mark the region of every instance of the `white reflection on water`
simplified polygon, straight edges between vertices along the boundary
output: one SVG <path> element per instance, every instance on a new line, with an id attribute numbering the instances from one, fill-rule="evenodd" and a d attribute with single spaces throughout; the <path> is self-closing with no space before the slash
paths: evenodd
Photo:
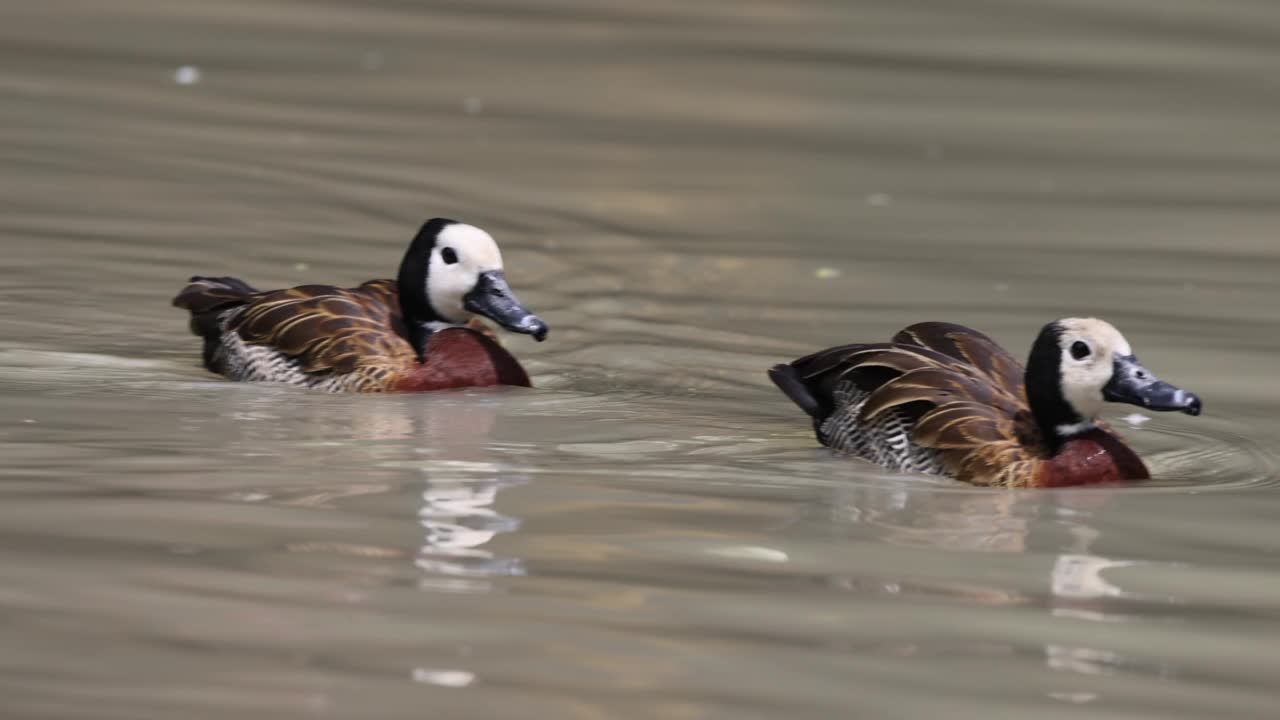
<path id="1" fill-rule="evenodd" d="M 1051 616 L 1065 620 L 1090 623 L 1122 623 L 1140 621 L 1132 612 L 1117 611 L 1117 604 L 1137 597 L 1102 576 L 1108 570 L 1147 564 L 1136 561 L 1109 558 L 1092 552 L 1090 547 L 1102 536 L 1099 531 L 1084 522 L 1092 519 L 1093 507 L 1055 506 L 1054 510 L 1059 523 L 1067 526 L 1070 536 L 1049 572 Z M 1130 657 L 1117 650 L 1094 646 L 1045 643 L 1044 648 L 1046 666 L 1052 671 L 1088 676 L 1112 675 L 1125 671 L 1160 677 L 1171 676 L 1177 670 L 1165 661 Z M 1047 696 L 1059 701 L 1076 704 L 1091 703 L 1103 697 L 1100 693 L 1075 688 L 1050 691 Z"/>
<path id="2" fill-rule="evenodd" d="M 419 667 L 412 670 L 411 677 L 414 682 L 442 687 L 459 688 L 469 687 L 476 679 L 475 673 L 464 670 Z"/>
<path id="3" fill-rule="evenodd" d="M 1064 554 L 1058 556 L 1051 573 L 1051 591 L 1056 598 L 1089 599 L 1123 596 L 1124 592 L 1101 576 L 1102 571 L 1112 568 L 1124 567 L 1136 564 L 1130 561 L 1117 560 L 1091 555 L 1076 555 Z"/>
<path id="4" fill-rule="evenodd" d="M 1121 495 L 1103 491 L 1021 492 L 982 492 L 923 486 L 910 487 L 848 487 L 838 489 L 828 510 L 830 519 L 850 537 L 901 547 L 912 562 L 889 568 L 856 564 L 857 571 L 832 577 L 834 587 L 868 595 L 891 595 L 925 603 L 942 596 L 974 605 L 1020 607 L 1049 618 L 1070 634 L 1056 633 L 1030 645 L 977 632 L 962 639 L 974 653 L 989 653 L 994 648 L 1012 658 L 1028 650 L 1041 655 L 1044 667 L 1054 678 L 1045 693 L 1056 701 L 1074 704 L 1092 703 L 1107 697 L 1095 684 L 1097 677 L 1121 675 L 1167 678 L 1179 675 L 1179 664 L 1168 659 L 1140 654 L 1111 634 L 1118 624 L 1150 624 L 1140 606 L 1151 601 L 1177 605 L 1182 599 L 1168 596 L 1153 597 L 1123 588 L 1111 571 L 1158 564 L 1131 557 L 1108 557 L 1103 527 Z M 1017 566 L 1042 566 L 1041 580 L 1013 587 L 995 580 Z M 949 652 L 947 642 L 922 642 L 909 648 L 914 658 Z M 963 556 L 963 562 L 920 562 L 920 549 L 940 549 L 953 556 Z"/>
<path id="5" fill-rule="evenodd" d="M 422 496 L 423 503 L 418 513 L 419 523 L 426 532 L 414 564 L 429 575 L 420 580 L 419 588 L 451 592 L 488 592 L 492 586 L 487 577 L 525 575 L 524 565 L 519 558 L 501 557 L 484 547 L 499 534 L 511 532 L 519 528 L 519 519 L 496 512 L 493 505 L 501 488 L 523 483 L 523 479 L 501 479 L 496 477 L 451 481 L 428 481 Z"/>
<path id="6" fill-rule="evenodd" d="M 469 401 L 413 404 L 422 413 L 418 436 L 424 449 L 429 448 L 429 459 L 415 465 L 426 481 L 416 519 L 425 532 L 413 564 L 424 573 L 417 586 L 424 590 L 455 593 L 481 593 L 493 590 L 492 577 L 525 575 L 525 565 L 519 558 L 501 556 L 486 547 L 496 536 L 517 530 L 520 526 L 519 519 L 501 513 L 494 508 L 500 489 L 527 483 L 525 476 L 504 476 L 509 471 L 492 457 L 494 427 L 497 421 L 497 406 L 493 401 L 472 397 Z"/>

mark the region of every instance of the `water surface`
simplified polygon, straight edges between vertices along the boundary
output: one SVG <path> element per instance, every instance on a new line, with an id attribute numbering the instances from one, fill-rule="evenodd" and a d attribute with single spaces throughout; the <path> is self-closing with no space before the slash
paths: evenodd
<path id="1" fill-rule="evenodd" d="M 691 718 L 970 717 L 1269 717 L 1277 701 L 1274 634 L 1280 616 L 1276 292 L 1280 261 L 1280 9 L 1256 0 L 1081 2 L 501 2 L 66 2 L 0 10 L 0 474 L 1 707 L 6 718 L 435 717 Z M 938 318 L 982 327 L 1021 355 L 1047 319 L 1096 313 L 1119 325 L 1152 370 L 1206 398 L 1205 416 L 1112 417 L 1160 476 L 1150 486 L 1107 490 L 999 492 L 883 472 L 816 447 L 803 417 L 764 378 L 767 366 L 837 342 L 884 339 L 909 322 Z M 508 337 L 540 389 L 470 391 L 415 397 L 347 397 L 224 382 L 198 368 L 198 344 L 169 300 L 189 274 L 236 274 L 261 287 L 390 277 L 417 224 L 433 214 L 466 218 L 498 236 L 517 292 L 553 326 L 548 343 Z"/>

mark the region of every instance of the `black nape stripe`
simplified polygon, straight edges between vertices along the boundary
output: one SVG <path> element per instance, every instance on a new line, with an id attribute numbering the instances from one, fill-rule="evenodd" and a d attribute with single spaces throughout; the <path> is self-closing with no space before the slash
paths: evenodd
<path id="1" fill-rule="evenodd" d="M 404 324 L 411 344 L 420 361 L 431 333 L 428 324 L 443 321 L 432 307 L 426 293 L 426 287 L 431 255 L 440 234 L 444 229 L 459 222 L 445 218 L 432 218 L 423 224 L 407 250 L 400 266 L 397 278 L 398 293 Z"/>
<path id="2" fill-rule="evenodd" d="M 1043 327 L 1033 346 L 1027 362 L 1024 382 L 1031 411 L 1051 455 L 1057 453 L 1065 440 L 1059 432 L 1058 427 L 1082 423 L 1084 419 L 1064 398 L 1062 387 L 1061 351 L 1060 346 L 1062 330 L 1056 321 Z"/>

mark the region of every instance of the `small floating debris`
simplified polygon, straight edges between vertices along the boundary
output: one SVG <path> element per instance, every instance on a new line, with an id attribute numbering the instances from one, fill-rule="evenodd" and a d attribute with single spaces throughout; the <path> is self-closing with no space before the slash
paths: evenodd
<path id="1" fill-rule="evenodd" d="M 411 676 L 414 682 L 444 687 L 459 688 L 470 686 L 476 680 L 476 675 L 470 671 L 460 670 L 436 669 L 419 667 L 413 669 Z"/>
<path id="2" fill-rule="evenodd" d="M 893 202 L 892 196 L 886 193 L 873 193 L 866 196 L 865 201 L 868 205 L 879 207 L 888 206 Z"/>
<path id="3" fill-rule="evenodd" d="M 832 267 L 820 267 L 816 269 L 814 274 L 817 279 L 825 280 L 838 278 L 842 275 L 842 271 L 838 268 Z"/>
<path id="4" fill-rule="evenodd" d="M 1093 702 L 1099 698 L 1099 694 L 1088 692 L 1077 692 L 1056 691 L 1046 694 L 1051 698 L 1063 702 L 1075 704 L 1083 704 Z"/>
<path id="5" fill-rule="evenodd" d="M 235 502 L 259 502 L 271 499 L 271 495 L 266 493 L 250 491 L 245 491 L 241 492 L 231 492 L 224 495 L 224 500 Z"/>
<path id="6" fill-rule="evenodd" d="M 297 272 L 307 272 L 310 268 L 309 264 L 304 262 L 299 262 L 294 264 L 294 270 Z"/>
<path id="7" fill-rule="evenodd" d="M 1138 413 L 1131 413 L 1121 418 L 1131 427 L 1139 427 L 1153 419 L 1149 416 Z"/>
<path id="8" fill-rule="evenodd" d="M 484 110 L 484 102 L 482 98 L 475 96 L 467 96 L 463 102 L 463 109 L 465 113 L 471 115 L 478 114 Z"/>
<path id="9" fill-rule="evenodd" d="M 199 68 L 189 65 L 178 67 L 174 74 L 174 80 L 177 84 L 187 86 L 196 84 L 200 82 L 202 78 L 202 73 Z"/>
<path id="10" fill-rule="evenodd" d="M 710 554 L 730 559 L 749 560 L 776 563 L 786 563 L 789 559 L 788 554 L 780 549 L 758 546 L 727 546 L 708 550 Z"/>

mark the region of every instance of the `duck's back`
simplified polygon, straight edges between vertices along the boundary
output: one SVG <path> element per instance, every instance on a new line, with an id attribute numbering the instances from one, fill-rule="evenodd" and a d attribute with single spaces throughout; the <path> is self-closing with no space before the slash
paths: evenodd
<path id="1" fill-rule="evenodd" d="M 918 323 L 898 333 L 890 343 L 858 344 L 831 348 L 774 368 L 770 374 L 776 384 L 812 417 L 819 441 L 835 449 L 858 455 L 891 469 L 945 475 L 979 484 L 1027 484 L 1025 476 L 1034 474 L 1034 461 L 1039 439 L 1026 404 L 1020 363 L 986 335 L 962 326 L 945 323 Z"/>

